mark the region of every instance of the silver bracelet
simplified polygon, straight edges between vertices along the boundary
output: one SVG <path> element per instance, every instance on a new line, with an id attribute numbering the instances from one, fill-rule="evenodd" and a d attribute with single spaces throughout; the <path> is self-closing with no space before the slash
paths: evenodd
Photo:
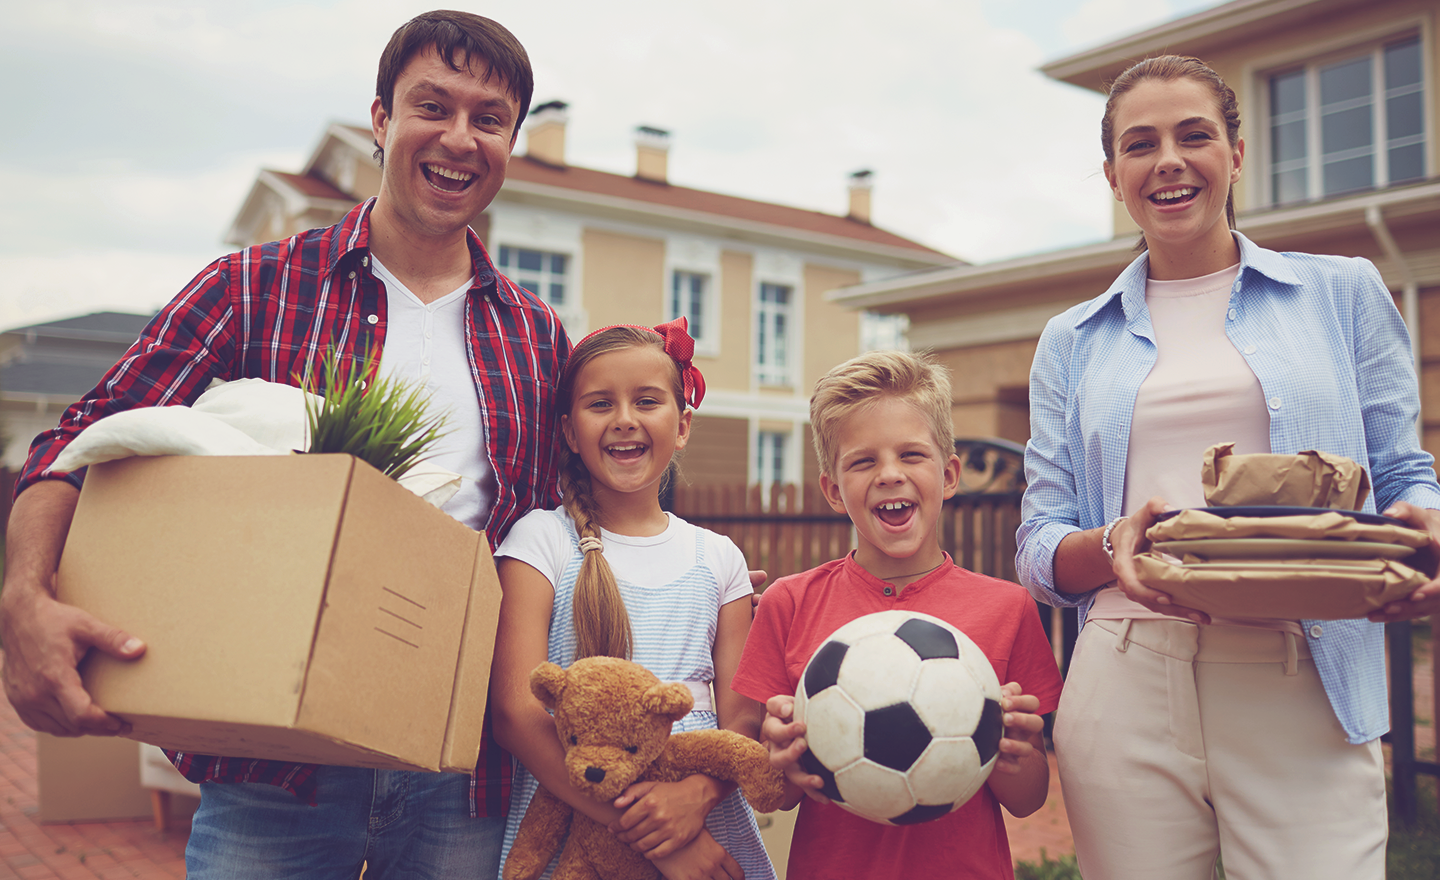
<path id="1" fill-rule="evenodd" d="M 1102 548 L 1113 563 L 1114 557 L 1114 549 L 1111 540 L 1111 533 L 1118 523 L 1123 521 L 1127 517 L 1121 516 L 1109 522 L 1105 527 L 1102 533 Z"/>

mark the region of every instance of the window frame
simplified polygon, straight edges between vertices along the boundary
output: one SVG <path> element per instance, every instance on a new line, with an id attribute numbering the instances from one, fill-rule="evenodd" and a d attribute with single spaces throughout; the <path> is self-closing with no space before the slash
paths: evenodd
<path id="1" fill-rule="evenodd" d="M 563 308 L 552 305 L 546 292 L 538 294 L 540 298 L 554 309 L 572 342 L 582 338 L 589 330 L 588 311 L 585 306 L 583 283 L 584 269 L 583 227 L 580 222 L 548 212 L 521 206 L 491 204 L 490 212 L 491 222 L 485 246 L 497 270 L 518 284 L 518 280 L 500 265 L 501 247 L 532 250 L 563 255 L 567 258 L 566 302 Z"/>
<path id="2" fill-rule="evenodd" d="M 1422 181 L 1434 176 L 1435 115 L 1431 105 L 1436 84 L 1430 58 L 1432 35 L 1428 22 L 1414 16 L 1385 23 L 1255 61 L 1247 67 L 1245 81 L 1252 84 L 1257 111 L 1247 125 L 1251 132 L 1249 163 L 1257 172 L 1246 174 L 1246 203 L 1264 209 L 1291 207 L 1347 197 L 1390 188 L 1389 161 L 1390 139 L 1385 129 L 1386 119 L 1384 69 L 1384 48 L 1411 39 L 1419 39 L 1421 111 Z M 1322 119 L 1319 113 L 1318 79 L 1320 67 L 1363 57 L 1370 59 L 1371 78 L 1371 131 L 1372 183 L 1368 187 L 1327 195 L 1323 193 L 1324 156 L 1321 138 Z M 1282 202 L 1276 199 L 1274 173 L 1271 83 L 1274 77 L 1303 70 L 1306 84 L 1305 137 L 1306 194 L 1301 198 Z M 1409 180 L 1397 185 L 1408 185 L 1419 181 Z"/>
<path id="3" fill-rule="evenodd" d="M 797 303 L 799 292 L 797 285 L 783 281 L 762 279 L 756 279 L 755 288 L 754 355 L 752 359 L 755 378 L 758 385 L 766 387 L 794 387 L 796 383 L 797 341 L 798 310 Z M 766 325 L 767 315 L 782 315 L 786 318 L 783 337 L 785 359 L 783 365 L 777 366 L 762 362 L 761 334 Z M 768 304 L 765 298 L 766 288 L 789 291 L 783 310 Z"/>

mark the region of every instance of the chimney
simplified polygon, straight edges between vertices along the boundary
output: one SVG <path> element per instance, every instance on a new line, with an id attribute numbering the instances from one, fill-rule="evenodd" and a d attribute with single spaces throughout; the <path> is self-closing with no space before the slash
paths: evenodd
<path id="1" fill-rule="evenodd" d="M 534 107 L 529 114 L 530 124 L 527 135 L 526 152 L 527 157 L 555 167 L 565 167 L 565 135 L 568 105 L 565 101 L 554 100 Z"/>
<path id="2" fill-rule="evenodd" d="M 848 218 L 867 224 L 871 224 L 871 197 L 873 172 L 867 168 L 851 173 L 849 187 L 849 201 Z"/>
<path id="3" fill-rule="evenodd" d="M 637 168 L 635 176 L 640 179 L 661 183 L 668 183 L 668 152 L 670 141 L 670 133 L 666 130 L 643 125 L 636 128 Z"/>

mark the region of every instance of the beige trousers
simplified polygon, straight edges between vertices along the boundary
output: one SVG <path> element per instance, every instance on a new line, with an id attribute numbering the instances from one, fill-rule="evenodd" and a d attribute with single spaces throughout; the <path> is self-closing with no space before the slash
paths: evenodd
<path id="1" fill-rule="evenodd" d="M 1054 737 L 1064 798 L 1082 874 L 1090 880 L 1210 880 L 1217 855 L 1222 853 L 1226 880 L 1384 880 L 1388 830 L 1382 757 L 1378 740 L 1359 746 L 1348 744 L 1303 641 L 1278 632 L 1240 627 L 1200 627 L 1179 621 L 1088 621 L 1078 641 L 1057 714 Z"/>

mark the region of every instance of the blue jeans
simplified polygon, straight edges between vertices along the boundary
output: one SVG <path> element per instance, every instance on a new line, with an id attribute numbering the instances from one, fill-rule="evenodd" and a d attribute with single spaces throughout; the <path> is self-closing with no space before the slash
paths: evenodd
<path id="1" fill-rule="evenodd" d="M 317 806 L 310 806 L 277 786 L 258 783 L 206 783 L 201 786 L 201 804 L 195 814 L 186 854 L 188 880 L 281 880 L 288 877 L 309 880 L 355 880 L 366 862 L 366 880 L 488 880 L 497 877 L 504 819 L 469 816 L 469 776 L 455 773 L 432 773 L 323 766 L 318 769 Z"/>

